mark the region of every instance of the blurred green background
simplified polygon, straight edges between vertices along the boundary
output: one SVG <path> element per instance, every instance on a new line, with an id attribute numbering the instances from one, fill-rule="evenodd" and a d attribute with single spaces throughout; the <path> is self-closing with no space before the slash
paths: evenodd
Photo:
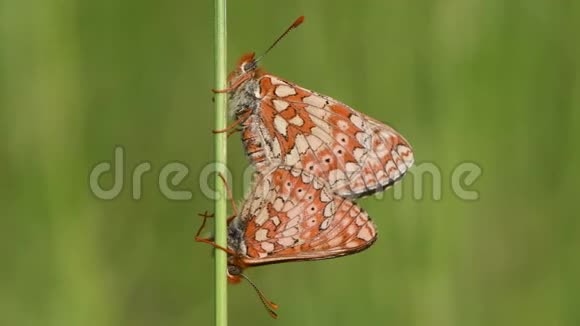
<path id="1" fill-rule="evenodd" d="M 304 25 L 290 35 L 262 63 L 268 71 L 342 101 L 400 130 L 414 146 L 418 163 L 430 162 L 441 168 L 443 184 L 441 200 L 434 200 L 427 186 L 422 200 L 412 199 L 412 175 L 403 180 L 403 200 L 394 200 L 392 190 L 381 199 L 369 198 L 359 201 L 379 226 L 379 240 L 369 251 L 336 260 L 282 264 L 248 270 L 248 274 L 280 308 L 281 319 L 272 322 L 247 283 L 230 287 L 230 325 L 352 325 L 363 323 L 382 325 L 580 325 L 580 228 L 577 210 L 580 157 L 580 44 L 580 3 L 576 1 L 435 0 L 431 1 L 230 1 L 229 6 L 229 67 L 243 52 L 262 51 L 299 15 L 307 16 Z M 212 1 L 71 1 L 0 0 L 0 216 L 0 325 L 210 325 L 212 321 L 212 257 L 210 247 L 192 241 L 200 222 L 197 212 L 213 209 L 212 202 L 200 192 L 199 173 L 212 160 L 213 8 Z M 112 160 L 116 144 L 126 149 L 124 187 L 119 197 L 109 201 L 96 198 L 89 189 L 89 170 L 99 162 Z M 192 201 L 171 201 L 160 193 L 157 177 L 164 164 L 176 161 L 187 164 L 191 172 L 178 188 L 193 191 Z M 479 191 L 479 200 L 464 201 L 451 192 L 451 173 L 461 162 L 478 164 L 484 173 L 469 189 Z M 238 136 L 229 139 L 229 161 L 233 173 L 235 198 L 243 198 L 242 172 L 247 165 Z M 141 200 L 132 199 L 130 174 L 141 161 L 150 161 L 153 169 L 143 179 Z M 104 187 L 113 184 L 110 174 L 101 180 Z"/>

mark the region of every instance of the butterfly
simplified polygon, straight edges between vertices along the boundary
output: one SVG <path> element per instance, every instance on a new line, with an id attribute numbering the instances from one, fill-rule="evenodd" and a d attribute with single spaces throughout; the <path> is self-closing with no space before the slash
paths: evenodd
<path id="1" fill-rule="evenodd" d="M 229 92 L 230 112 L 236 117 L 236 121 L 223 131 L 230 130 L 237 126 L 241 128 L 243 144 L 247 155 L 257 172 L 263 173 L 274 166 L 283 165 L 295 167 L 328 181 L 333 192 L 343 197 L 356 198 L 382 191 L 402 178 L 414 162 L 413 152 L 408 142 L 394 129 L 328 96 L 317 93 L 276 76 L 267 73 L 258 67 L 258 62 L 270 50 L 290 31 L 302 23 L 305 17 L 301 16 L 257 59 L 252 52 L 241 57 L 235 70 L 230 75 L 228 81 L 229 87 L 223 90 L 214 90 L 214 92 Z"/>
<path id="2" fill-rule="evenodd" d="M 336 195 L 326 181 L 296 167 L 280 166 L 264 174 L 257 173 L 254 183 L 244 202 L 240 212 L 229 219 L 227 249 L 217 245 L 210 239 L 200 238 L 199 234 L 205 223 L 205 219 L 196 236 L 197 241 L 208 243 L 228 253 L 228 280 L 235 284 L 245 277 L 243 270 L 250 267 L 285 262 L 328 259 L 357 253 L 371 246 L 377 238 L 376 228 L 366 212 L 349 199 Z M 273 317 L 277 316 L 273 310 L 277 308 L 275 304 L 267 300 L 254 284 L 250 282 L 258 294 L 267 310 Z"/>

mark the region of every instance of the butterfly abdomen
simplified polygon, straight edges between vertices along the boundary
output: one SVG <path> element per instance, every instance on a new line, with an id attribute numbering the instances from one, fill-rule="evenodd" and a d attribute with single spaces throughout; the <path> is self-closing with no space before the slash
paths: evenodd
<path id="1" fill-rule="evenodd" d="M 256 169 L 256 171 L 264 171 L 270 164 L 264 148 L 265 142 L 259 131 L 259 124 L 255 122 L 256 116 L 252 114 L 241 124 L 242 128 L 242 140 L 245 152 L 252 164 Z"/>

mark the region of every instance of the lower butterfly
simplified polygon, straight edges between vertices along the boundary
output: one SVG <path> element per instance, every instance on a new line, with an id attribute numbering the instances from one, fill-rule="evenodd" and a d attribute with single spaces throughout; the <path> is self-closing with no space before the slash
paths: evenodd
<path id="1" fill-rule="evenodd" d="M 196 236 L 197 241 L 208 243 L 228 253 L 228 279 L 235 284 L 245 277 L 243 270 L 248 267 L 284 262 L 328 259 L 357 253 L 371 246 L 377 238 L 377 232 L 367 213 L 350 200 L 334 194 L 327 182 L 300 169 L 282 166 L 264 174 L 259 174 L 239 213 L 228 220 L 228 248 L 221 248 L 210 239 L 198 237 L 205 222 Z M 275 318 L 277 306 L 266 299 L 260 291 L 250 281 L 270 314 Z"/>

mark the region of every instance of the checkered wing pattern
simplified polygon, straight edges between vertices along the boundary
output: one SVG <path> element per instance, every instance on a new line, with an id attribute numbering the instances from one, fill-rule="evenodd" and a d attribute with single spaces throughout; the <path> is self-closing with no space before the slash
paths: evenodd
<path id="1" fill-rule="evenodd" d="M 287 261 L 327 259 L 355 253 L 368 248 L 376 239 L 377 234 L 374 225 L 365 211 L 352 202 L 333 193 L 325 182 L 299 169 L 287 167 L 280 167 L 271 172 L 259 177 L 243 206 L 240 215 L 229 224 L 230 238 L 229 245 L 238 255 L 239 264 L 245 266 L 260 265 Z"/>
<path id="2" fill-rule="evenodd" d="M 328 181 L 333 192 L 345 197 L 359 197 L 381 191 L 398 181 L 407 171 L 414 161 L 413 152 L 410 145 L 400 134 L 390 127 L 330 97 L 316 93 L 277 77 L 257 71 L 253 79 L 249 80 L 246 86 L 237 89 L 233 96 L 232 108 L 237 117 L 248 116 L 242 123 L 242 138 L 247 154 L 259 173 L 279 164 L 298 168 Z M 251 99 L 240 99 L 251 94 Z"/>

